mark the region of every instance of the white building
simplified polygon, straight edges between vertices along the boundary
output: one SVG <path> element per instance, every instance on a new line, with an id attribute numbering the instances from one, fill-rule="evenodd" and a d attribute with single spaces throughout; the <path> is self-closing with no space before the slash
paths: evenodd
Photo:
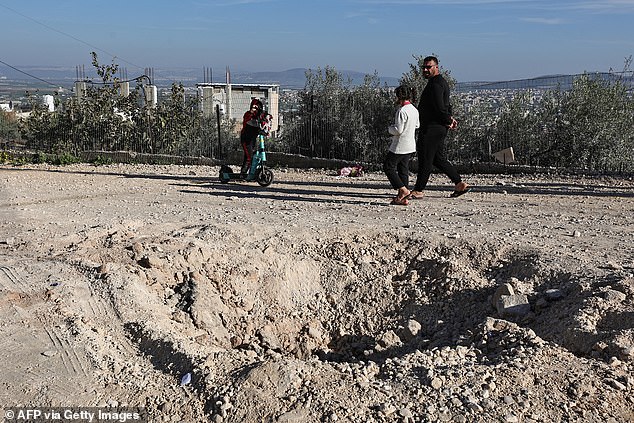
<path id="1" fill-rule="evenodd" d="M 51 95 L 44 95 L 43 98 L 43 102 L 46 107 L 47 107 L 49 112 L 54 112 L 55 108 L 54 97 Z"/>
<path id="2" fill-rule="evenodd" d="M 265 109 L 273 116 L 271 130 L 273 137 L 279 128 L 279 85 L 255 84 L 208 83 L 197 83 L 197 87 L 200 109 L 205 117 L 215 117 L 216 111 L 216 106 L 218 105 L 221 113 L 224 117 L 230 120 L 234 120 L 239 123 L 241 128 L 243 114 L 250 109 L 249 108 L 252 99 L 257 97 L 263 104 Z"/>

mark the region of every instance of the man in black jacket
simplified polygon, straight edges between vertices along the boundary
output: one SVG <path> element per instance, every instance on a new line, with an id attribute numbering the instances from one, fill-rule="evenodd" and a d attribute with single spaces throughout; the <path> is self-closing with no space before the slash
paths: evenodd
<path id="1" fill-rule="evenodd" d="M 462 181 L 461 177 L 453 165 L 447 160 L 445 152 L 445 140 L 448 130 L 457 128 L 457 122 L 452 116 L 452 108 L 449 100 L 450 92 L 449 86 L 439 71 L 437 57 L 429 56 L 423 59 L 423 75 L 428 81 L 421 95 L 418 106 L 421 128 L 419 132 L 417 143 L 418 167 L 418 174 L 414 190 L 410 193 L 410 198 L 418 199 L 423 197 L 423 192 L 428 182 L 434 166 L 446 174 L 455 185 L 454 191 L 450 197 L 458 197 L 470 191 L 469 186 Z"/>

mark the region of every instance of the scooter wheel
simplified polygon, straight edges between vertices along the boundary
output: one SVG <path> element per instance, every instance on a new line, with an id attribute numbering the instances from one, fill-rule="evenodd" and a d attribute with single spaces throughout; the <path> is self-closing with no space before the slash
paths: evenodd
<path id="1" fill-rule="evenodd" d="M 269 169 L 265 168 L 261 168 L 256 175 L 256 180 L 259 185 L 265 187 L 270 185 L 273 181 L 273 172 Z"/>

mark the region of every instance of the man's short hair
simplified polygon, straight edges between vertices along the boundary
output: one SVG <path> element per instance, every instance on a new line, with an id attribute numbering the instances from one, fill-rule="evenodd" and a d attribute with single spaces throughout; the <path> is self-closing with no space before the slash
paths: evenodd
<path id="1" fill-rule="evenodd" d="M 432 61 L 433 62 L 437 65 L 438 63 L 438 59 L 434 56 L 428 56 L 423 59 L 423 63 L 426 62 Z"/>

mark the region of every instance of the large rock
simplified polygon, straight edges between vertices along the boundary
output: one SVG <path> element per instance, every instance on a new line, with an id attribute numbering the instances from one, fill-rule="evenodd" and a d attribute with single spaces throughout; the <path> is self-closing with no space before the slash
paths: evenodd
<path id="1" fill-rule="evenodd" d="M 530 304 L 526 295 L 524 294 L 515 294 L 513 295 L 504 295 L 499 298 L 496 304 L 496 308 L 500 316 L 505 317 L 522 317 L 531 312 Z"/>

